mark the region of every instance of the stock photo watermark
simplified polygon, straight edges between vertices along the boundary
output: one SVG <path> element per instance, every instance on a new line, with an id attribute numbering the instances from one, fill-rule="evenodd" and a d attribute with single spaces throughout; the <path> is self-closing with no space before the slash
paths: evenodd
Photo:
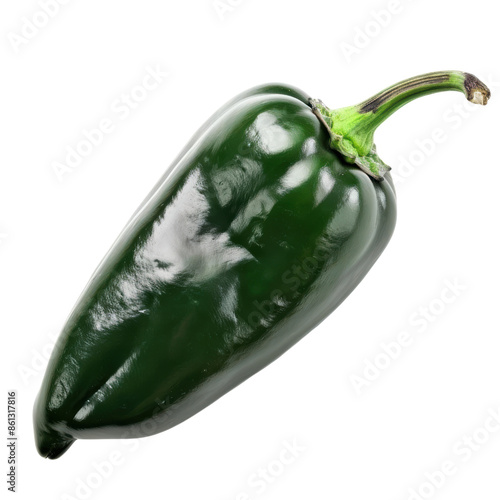
<path id="1" fill-rule="evenodd" d="M 225 20 L 227 14 L 233 13 L 243 2 L 245 0 L 213 0 L 212 5 L 219 18 L 221 21 Z"/>
<path id="2" fill-rule="evenodd" d="M 54 331 L 50 331 L 47 335 L 47 339 L 41 347 L 29 349 L 29 359 L 25 359 L 17 368 L 18 373 L 23 383 L 27 386 L 42 376 L 48 364 L 51 355 L 58 341 L 63 339 Z"/>
<path id="3" fill-rule="evenodd" d="M 127 454 L 136 451 L 139 447 L 137 440 L 123 440 L 121 450 L 114 450 L 110 452 L 103 458 L 97 461 L 92 460 L 90 470 L 74 479 L 74 486 L 71 493 L 63 493 L 60 497 L 61 500 L 84 500 L 92 497 L 93 493 L 101 487 L 113 474 L 117 469 L 125 463 Z"/>
<path id="4" fill-rule="evenodd" d="M 419 335 L 425 333 L 468 288 L 457 278 L 451 280 L 446 279 L 438 295 L 424 305 L 420 305 L 408 318 L 408 326 L 387 341 L 380 344 L 380 349 L 378 353 L 370 358 L 364 358 L 363 366 L 358 373 L 350 375 L 349 379 L 352 386 L 358 395 L 373 385 L 396 361 L 402 357 L 407 350 L 413 346 Z"/>
<path id="5" fill-rule="evenodd" d="M 330 248 L 317 247 L 312 254 L 306 257 L 302 260 L 296 262 L 281 274 L 281 278 L 280 287 L 271 291 L 265 299 L 261 300 L 254 300 L 252 304 L 252 311 L 240 322 L 246 331 L 253 332 L 256 328 L 270 324 L 277 313 L 284 307 L 290 304 L 294 299 L 295 295 L 301 287 L 308 283 L 312 277 L 324 264 L 329 259 L 341 249 L 338 245 L 332 244 Z"/>
<path id="6" fill-rule="evenodd" d="M 157 405 L 150 419 L 141 423 L 135 431 L 125 431 L 120 437 L 118 447 L 109 452 L 100 460 L 92 461 L 86 471 L 74 478 L 71 493 L 65 492 L 60 495 L 60 500 L 83 500 L 88 499 L 126 462 L 128 455 L 138 451 L 143 441 L 141 438 L 151 435 L 159 431 L 162 422 L 171 417 L 172 412 L 167 401 L 156 400 Z M 292 464 L 306 451 L 306 447 L 293 438 L 282 441 L 282 447 L 275 457 L 251 473 L 248 477 L 246 483 L 246 489 L 239 492 L 234 498 L 238 500 L 249 500 L 255 496 L 262 494 L 281 477 Z"/>
<path id="7" fill-rule="evenodd" d="M 7 447 L 8 451 L 7 458 L 7 463 L 8 467 L 7 478 L 8 491 L 16 493 L 17 485 L 18 446 L 17 424 L 18 418 L 17 407 L 18 409 L 18 392 L 15 390 L 11 390 L 7 392 Z"/>
<path id="8" fill-rule="evenodd" d="M 12 49 L 16 54 L 33 39 L 37 37 L 42 30 L 57 16 L 63 7 L 73 0 L 38 0 L 38 10 L 29 16 L 23 16 L 20 21 L 20 26 L 17 32 L 10 31 L 7 36 Z"/>
<path id="9" fill-rule="evenodd" d="M 494 437 L 500 432 L 500 406 L 496 408 L 490 408 L 482 423 L 471 432 L 465 433 L 452 444 L 450 457 L 444 460 L 436 467 L 428 471 L 424 475 L 424 480 L 417 486 L 409 489 L 407 500 L 427 500 L 435 496 L 441 489 L 447 485 L 452 477 L 456 476 L 462 467 L 473 459 L 490 441 Z"/>
<path id="10" fill-rule="evenodd" d="M 249 500 L 261 495 L 282 476 L 285 474 L 289 467 L 297 461 L 307 449 L 303 444 L 299 444 L 295 438 L 283 441 L 281 450 L 277 453 L 275 457 L 249 475 L 246 482 L 246 487 L 236 494 L 231 500 Z"/>
<path id="11" fill-rule="evenodd" d="M 168 400 L 155 399 L 155 409 L 153 410 L 149 419 L 142 422 L 130 430 L 126 430 L 118 437 L 117 448 L 115 448 L 98 461 L 92 461 L 90 465 L 85 472 L 74 478 L 74 484 L 70 493 L 65 492 L 60 495 L 60 500 L 83 500 L 91 498 L 95 491 L 99 489 L 121 466 L 125 464 L 128 456 L 138 451 L 145 440 L 141 439 L 162 431 L 162 423 L 169 419 L 172 415 L 172 411 Z"/>
<path id="12" fill-rule="evenodd" d="M 341 51 L 347 63 L 351 63 L 353 59 L 363 52 L 366 48 L 370 46 L 377 37 L 392 24 L 393 20 L 406 10 L 407 5 L 412 3 L 413 0 L 389 0 L 384 8 L 370 11 L 370 19 L 363 24 L 359 25 L 354 28 L 354 33 L 349 41 L 342 41 L 339 45 Z"/>
<path id="13" fill-rule="evenodd" d="M 442 145 L 452 138 L 454 132 L 460 129 L 477 111 L 480 107 L 466 100 L 462 100 L 449 107 L 448 107 L 441 113 L 440 124 L 434 128 L 423 137 L 414 140 L 414 147 L 407 154 L 399 156 L 395 165 L 391 172 L 393 180 L 396 186 L 401 186 L 423 166 L 439 149 Z M 499 88 L 500 82 L 495 77 L 491 76 L 485 81 L 490 89 Z"/>
<path id="14" fill-rule="evenodd" d="M 134 110 L 147 100 L 150 94 L 161 86 L 169 76 L 169 72 L 163 70 L 158 63 L 155 67 L 147 66 L 140 83 L 132 87 L 128 92 L 124 92 L 110 103 L 111 114 L 100 119 L 94 127 L 83 129 L 80 135 L 72 145 L 67 145 L 63 161 L 52 161 L 51 167 L 58 181 L 62 183 L 65 176 L 72 173 L 104 142 L 106 137 L 113 133 L 118 127 L 119 123 L 128 119 Z"/>

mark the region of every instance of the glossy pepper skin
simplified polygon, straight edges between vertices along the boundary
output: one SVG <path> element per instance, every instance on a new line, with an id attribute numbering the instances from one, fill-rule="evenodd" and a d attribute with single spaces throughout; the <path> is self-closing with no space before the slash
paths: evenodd
<path id="1" fill-rule="evenodd" d="M 299 90 L 281 84 L 254 88 L 231 101 L 201 128 L 133 216 L 92 277 L 68 319 L 50 361 L 34 410 L 35 438 L 41 456 L 59 458 L 76 439 L 140 437 L 161 432 L 186 420 L 280 356 L 323 320 L 349 295 L 377 260 L 392 235 L 396 219 L 396 197 L 389 173 L 382 182 L 362 171 L 347 157 L 332 148 L 327 112 Z"/>

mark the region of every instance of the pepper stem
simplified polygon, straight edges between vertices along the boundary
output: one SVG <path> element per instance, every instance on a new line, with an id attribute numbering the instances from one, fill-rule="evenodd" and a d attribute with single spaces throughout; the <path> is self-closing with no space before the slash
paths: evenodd
<path id="1" fill-rule="evenodd" d="M 452 90 L 463 92 L 470 102 L 477 104 L 486 105 L 491 93 L 486 85 L 472 74 L 456 71 L 445 71 L 424 74 L 400 82 L 376 94 L 360 104 L 335 110 L 331 110 L 319 100 L 311 99 L 310 103 L 313 111 L 327 128 L 331 138 L 330 146 L 344 155 L 348 161 L 356 164 L 369 175 L 378 180 L 383 180 L 384 175 L 390 168 L 378 157 L 373 140 L 373 135 L 377 127 L 398 109 L 416 98 L 438 92 Z"/>

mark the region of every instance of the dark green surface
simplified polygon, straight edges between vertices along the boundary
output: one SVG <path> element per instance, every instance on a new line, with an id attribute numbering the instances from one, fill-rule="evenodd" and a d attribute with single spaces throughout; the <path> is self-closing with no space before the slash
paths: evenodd
<path id="1" fill-rule="evenodd" d="M 396 219 L 395 193 L 389 173 L 382 182 L 373 179 L 331 148 L 329 130 L 310 107 L 308 96 L 290 87 L 271 85 L 254 88 L 230 102 L 201 128 L 134 215 L 89 282 L 66 323 L 49 364 L 33 413 L 38 453 L 51 459 L 60 456 L 77 439 L 138 437 L 158 433 L 186 420 L 274 360 L 326 318 L 351 292 L 374 264 L 391 237 Z"/>

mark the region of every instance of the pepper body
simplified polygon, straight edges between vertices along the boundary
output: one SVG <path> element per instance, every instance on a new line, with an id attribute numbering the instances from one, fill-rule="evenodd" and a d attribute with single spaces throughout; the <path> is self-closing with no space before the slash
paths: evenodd
<path id="1" fill-rule="evenodd" d="M 396 219 L 396 202 L 390 174 L 383 183 L 372 179 L 330 148 L 328 131 L 313 112 L 307 95 L 294 88 L 271 84 L 248 91 L 230 102 L 201 128 L 133 216 L 89 282 L 66 323 L 50 361 L 34 411 L 36 443 L 41 456 L 58 458 L 76 439 L 140 437 L 161 432 L 189 418 L 280 356 L 324 319 L 347 297 L 374 264 L 391 237 Z"/>

